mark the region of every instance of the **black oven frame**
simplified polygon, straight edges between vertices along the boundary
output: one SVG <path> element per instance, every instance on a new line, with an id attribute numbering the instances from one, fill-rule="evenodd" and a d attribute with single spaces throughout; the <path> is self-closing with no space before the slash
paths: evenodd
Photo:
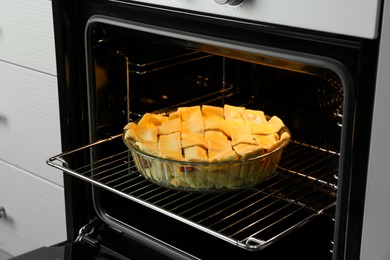
<path id="1" fill-rule="evenodd" d="M 62 143 L 63 150 L 67 151 L 88 144 L 90 140 L 87 98 L 88 94 L 85 88 L 87 82 L 86 73 L 84 30 L 91 16 L 100 15 L 130 20 L 148 24 L 162 24 L 167 27 L 173 27 L 177 30 L 192 30 L 219 38 L 245 42 L 261 40 L 261 44 L 266 46 L 328 57 L 342 64 L 351 76 L 352 88 L 348 90 L 346 102 L 347 115 L 343 119 L 343 142 L 342 149 L 343 159 L 339 169 L 343 173 L 339 180 L 338 211 L 336 217 L 334 259 L 357 259 L 359 255 L 365 189 L 367 174 L 370 135 L 375 87 L 375 79 L 379 39 L 370 40 L 277 26 L 268 24 L 261 24 L 243 20 L 236 20 L 219 17 L 215 17 L 172 10 L 129 2 L 119 3 L 104 1 L 65 1 L 53 0 L 53 7 L 56 45 Z M 80 228 L 96 216 L 95 210 L 89 194 L 90 186 L 86 183 L 64 174 L 64 181 L 66 205 L 66 215 L 69 239 L 76 238 Z"/>

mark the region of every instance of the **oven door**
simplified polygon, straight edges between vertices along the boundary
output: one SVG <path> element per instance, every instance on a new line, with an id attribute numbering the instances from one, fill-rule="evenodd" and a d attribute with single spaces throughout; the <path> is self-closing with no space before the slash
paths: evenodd
<path id="1" fill-rule="evenodd" d="M 132 248 L 133 254 L 130 258 L 122 255 L 106 247 L 101 245 L 97 246 L 92 246 L 87 244 L 74 241 L 69 242 L 65 242 L 55 246 L 39 248 L 30 252 L 20 255 L 10 259 L 11 260 L 29 260 L 33 259 L 46 260 L 77 260 L 81 259 L 88 260 L 117 260 L 140 259 L 164 259 L 163 256 L 145 248 L 133 246 Z M 172 259 L 167 257 L 166 259 Z"/>
<path id="2" fill-rule="evenodd" d="M 123 233 L 104 224 L 97 219 L 94 219 L 80 229 L 79 236 L 74 240 L 65 241 L 54 245 L 40 248 L 9 259 L 12 260 L 29 260 L 33 259 L 46 260 L 118 260 L 138 259 L 140 260 L 147 259 L 159 259 L 163 260 L 174 259 L 182 260 L 187 259 L 200 259 L 187 253 L 146 236 L 140 232 L 134 232 L 132 237 L 124 236 Z"/>
<path id="3" fill-rule="evenodd" d="M 85 244 L 79 243 L 72 241 L 49 247 L 45 247 L 39 248 L 30 252 L 11 258 L 13 260 L 29 260 L 33 259 L 48 260 L 74 260 L 79 259 L 92 260 L 96 259 L 105 260 L 123 260 L 128 259 L 116 253 L 109 249 L 102 246 L 98 247 L 92 247 Z M 148 253 L 145 251 L 142 253 Z"/>
<path id="4" fill-rule="evenodd" d="M 163 241 L 156 240 L 145 234 L 136 230 L 129 232 L 125 235 L 120 231 L 114 228 L 105 226 L 100 226 L 97 221 L 87 228 L 87 234 L 80 236 L 78 240 L 68 241 L 51 246 L 39 248 L 30 252 L 12 258 L 9 260 L 29 260 L 33 259 L 48 260 L 122 260 L 135 259 L 139 260 L 148 259 L 170 259 L 185 260 L 208 259 L 217 259 L 220 257 L 226 257 L 226 252 L 219 252 L 223 248 L 229 251 L 231 249 L 222 244 L 217 240 L 207 240 L 212 245 L 202 250 L 208 250 L 206 258 L 195 256 L 183 251 L 168 244 Z M 261 252 L 261 256 L 265 258 L 283 259 L 288 251 L 291 256 L 301 259 L 316 259 L 323 260 L 332 259 L 329 250 L 324 250 L 323 243 L 329 243 L 329 236 L 333 225 L 325 218 L 319 218 L 314 221 L 305 224 L 300 230 L 293 235 L 281 240 L 276 247 L 272 246 L 268 247 Z M 235 258 L 253 259 L 253 253 L 246 251 L 233 251 L 229 255 Z M 321 233 L 320 240 L 317 235 L 319 231 Z M 300 246 L 298 248 L 296 241 L 299 241 Z M 205 241 L 197 241 L 201 244 Z M 95 227 L 98 231 L 94 231 Z M 279 250 L 282 246 L 283 250 Z M 316 239 L 310 239 L 316 237 Z"/>

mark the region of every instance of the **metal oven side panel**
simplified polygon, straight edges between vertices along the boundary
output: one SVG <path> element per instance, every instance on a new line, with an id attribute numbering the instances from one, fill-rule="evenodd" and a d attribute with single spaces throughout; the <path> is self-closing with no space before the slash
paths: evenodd
<path id="1" fill-rule="evenodd" d="M 380 53 L 378 65 L 377 84 L 376 91 L 370 151 L 367 186 L 362 235 L 361 255 L 361 259 L 373 259 L 384 260 L 390 258 L 390 250 L 389 246 L 390 234 L 390 209 L 389 205 L 390 191 L 389 187 L 390 181 L 389 167 L 390 149 L 390 139 L 388 135 L 388 129 L 390 129 L 390 119 L 389 115 L 390 107 L 389 103 L 390 97 L 389 76 L 390 62 L 389 58 L 390 54 L 390 4 L 387 0 L 384 10 L 383 23 L 381 38 Z"/>

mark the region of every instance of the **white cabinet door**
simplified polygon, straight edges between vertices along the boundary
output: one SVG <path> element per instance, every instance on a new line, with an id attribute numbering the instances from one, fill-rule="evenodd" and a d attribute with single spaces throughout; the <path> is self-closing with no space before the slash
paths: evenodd
<path id="1" fill-rule="evenodd" d="M 47 180 L 62 186 L 62 175 L 55 171 L 46 164 L 46 159 L 61 152 L 61 141 L 59 117 L 57 78 L 52 76 L 11 64 L 0 62 L 0 159 L 24 170 L 35 174 Z M 1 182 L 0 187 L 4 185 Z"/>
<path id="2" fill-rule="evenodd" d="M 52 11 L 52 2 L 47 0 L 0 0 L 0 61 L 4 61 L 53 75 L 56 75 L 55 53 Z"/>
<path id="3" fill-rule="evenodd" d="M 63 183 L 62 174 L 46 165 L 46 160 L 50 157 L 61 152 L 61 142 L 57 83 L 56 72 L 54 38 L 51 1 L 45 0 L 0 0 L 0 207 L 5 207 L 6 215 L 0 218 L 0 249 L 14 255 L 18 255 L 43 246 L 48 246 L 66 240 L 66 231 Z"/>
<path id="4" fill-rule="evenodd" d="M 19 169 L 0 160 L 0 207 L 4 207 L 6 215 L 0 218 L 0 248 L 10 254 L 15 256 L 43 246 L 50 246 L 63 241 L 66 239 L 63 187 L 46 181 L 34 175 Z"/>

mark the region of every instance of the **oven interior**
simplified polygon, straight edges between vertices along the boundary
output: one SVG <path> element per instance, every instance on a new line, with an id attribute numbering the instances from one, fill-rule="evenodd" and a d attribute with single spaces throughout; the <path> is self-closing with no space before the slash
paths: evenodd
<path id="1" fill-rule="evenodd" d="M 265 250 L 269 246 L 305 229 L 307 225 L 325 219 L 326 225 L 316 225 L 307 239 L 316 241 L 314 235 L 327 242 L 326 253 L 331 252 L 340 155 L 340 145 L 344 97 L 343 77 L 325 66 L 321 67 L 303 63 L 298 56 L 271 56 L 235 46 L 177 37 L 163 33 L 159 34 L 109 23 L 98 22 L 91 23 L 87 36 L 88 88 L 92 144 L 50 159 L 52 165 L 71 175 L 91 183 L 95 209 L 102 220 L 126 233 L 136 230 L 190 252 L 194 242 L 188 235 L 210 237 L 214 243 L 231 244 L 240 250 L 249 252 Z M 252 188 L 239 191 L 219 193 L 193 193 L 167 189 L 151 183 L 140 176 L 121 137 L 123 127 L 130 121 L 147 112 L 167 111 L 180 106 L 191 106 L 200 104 L 221 106 L 228 104 L 261 110 L 270 115 L 276 115 L 282 119 L 291 131 L 292 141 L 285 149 L 277 172 L 271 178 Z M 81 155 L 88 158 L 88 164 L 74 166 L 66 162 Z"/>

